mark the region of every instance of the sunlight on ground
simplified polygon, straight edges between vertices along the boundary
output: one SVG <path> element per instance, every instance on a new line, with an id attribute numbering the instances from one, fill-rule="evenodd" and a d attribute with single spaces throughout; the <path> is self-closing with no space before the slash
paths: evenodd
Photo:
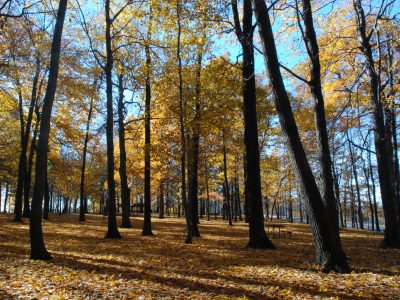
<path id="1" fill-rule="evenodd" d="M 202 237 L 195 239 L 193 245 L 184 245 L 185 231 L 184 219 L 153 219 L 154 237 L 140 237 L 142 220 L 132 217 L 134 229 L 120 229 L 123 240 L 107 240 L 103 238 L 107 227 L 106 219 L 100 216 L 88 216 L 85 223 L 77 222 L 78 215 L 60 216 L 51 215 L 51 221 L 44 221 L 45 242 L 54 259 L 47 262 L 29 260 L 29 224 L 15 224 L 11 222 L 13 216 L 2 214 L 0 220 L 0 298 L 47 298 L 55 295 L 55 299 L 88 298 L 107 298 L 146 299 L 163 297 L 176 299 L 197 298 L 255 298 L 259 299 L 278 298 L 294 298 L 301 299 L 326 297 L 335 298 L 398 298 L 400 294 L 400 250 L 381 250 L 376 247 L 383 236 L 371 232 L 346 229 L 342 231 L 343 244 L 354 272 L 346 275 L 320 273 L 319 268 L 312 264 L 314 255 L 311 232 L 308 225 L 284 223 L 285 229 L 292 231 L 292 238 L 272 238 L 278 250 L 253 250 L 245 248 L 247 240 L 247 224 L 237 223 L 232 227 L 222 220 L 201 221 L 200 228 Z"/>

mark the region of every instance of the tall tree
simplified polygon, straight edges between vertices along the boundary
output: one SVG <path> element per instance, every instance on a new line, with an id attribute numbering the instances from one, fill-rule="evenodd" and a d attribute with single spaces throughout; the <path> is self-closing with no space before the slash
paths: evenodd
<path id="1" fill-rule="evenodd" d="M 147 32 L 147 37 L 145 47 L 145 56 L 146 54 L 145 69 L 146 74 L 145 83 L 145 150 L 144 186 L 144 219 L 142 233 L 143 236 L 152 236 L 151 217 L 151 155 L 151 108 L 151 100 L 152 96 L 151 91 L 151 71 L 152 65 L 150 43 L 153 28 L 152 24 L 153 22 L 152 7 L 150 2 L 149 13 L 148 25 Z"/>
<path id="2" fill-rule="evenodd" d="M 316 253 L 316 262 L 322 265 L 326 271 L 333 270 L 340 272 L 349 272 L 349 268 L 345 256 L 339 251 L 332 234 L 332 230 L 328 219 L 320 192 L 318 188 L 304 149 L 293 113 L 291 105 L 282 77 L 273 33 L 267 6 L 264 0 L 252 0 L 253 7 L 255 14 L 262 44 L 266 68 L 270 79 L 275 107 L 278 115 L 280 124 L 285 135 L 287 147 L 300 182 L 302 188 L 303 194 L 307 201 L 307 207 L 310 218 L 313 234 Z"/>
<path id="3" fill-rule="evenodd" d="M 190 244 L 192 243 L 193 228 L 192 215 L 192 206 L 191 199 L 187 199 L 186 174 L 186 156 L 187 146 L 186 140 L 187 138 L 185 124 L 186 102 L 184 98 L 183 89 L 182 61 L 181 54 L 181 36 L 182 32 L 181 17 L 182 5 L 180 0 L 176 0 L 176 5 L 177 31 L 177 42 L 176 55 L 178 63 L 178 81 L 179 97 L 179 119 L 180 127 L 181 149 L 181 195 L 182 203 L 184 207 L 185 211 L 185 215 L 187 226 L 187 235 L 185 243 Z"/>
<path id="4" fill-rule="evenodd" d="M 51 50 L 49 73 L 45 95 L 44 99 L 40 124 L 40 131 L 37 149 L 35 172 L 35 182 L 31 206 L 30 227 L 30 237 L 31 251 L 30 255 L 31 259 L 47 260 L 51 259 L 51 255 L 46 249 L 44 242 L 42 228 L 42 204 L 45 187 L 47 164 L 47 155 L 50 127 L 51 112 L 56 91 L 58 75 L 61 46 L 61 40 L 63 28 L 67 7 L 67 0 L 60 0 L 57 15 Z"/>
<path id="5" fill-rule="evenodd" d="M 319 49 L 314 24 L 312 8 L 310 0 L 302 0 L 303 9 L 302 14 L 305 31 L 300 21 L 300 13 L 298 7 L 296 11 L 298 22 L 310 62 L 310 80 L 306 82 L 309 86 L 314 103 L 314 112 L 316 135 L 318 150 L 319 162 L 321 169 L 321 186 L 320 191 L 327 215 L 329 219 L 335 244 L 338 248 L 337 251 L 345 255 L 341 244 L 339 229 L 338 208 L 337 201 L 334 190 L 334 183 L 331 153 L 329 147 L 329 139 L 325 111 L 324 97 L 322 89 L 321 76 L 321 69 Z M 296 7 L 298 1 L 296 0 Z"/>
<path id="6" fill-rule="evenodd" d="M 128 185 L 126 167 L 127 158 L 126 158 L 125 135 L 125 128 L 124 119 L 125 115 L 124 112 L 125 108 L 124 103 L 124 89 L 123 74 L 118 75 L 118 88 L 119 92 L 118 99 L 118 123 L 119 143 L 120 159 L 119 172 L 121 184 L 121 192 L 122 212 L 122 216 L 121 227 L 126 228 L 131 228 L 132 226 L 130 222 L 130 193 Z"/>
<path id="7" fill-rule="evenodd" d="M 231 3 L 234 17 L 235 31 L 242 48 L 243 56 L 242 76 L 243 96 L 244 131 L 245 155 L 245 193 L 247 217 L 249 224 L 249 241 L 247 246 L 251 248 L 276 248 L 268 237 L 264 227 L 264 220 L 262 204 L 261 179 L 260 176 L 260 159 L 258 135 L 256 87 L 254 60 L 254 54 L 253 35 L 254 31 L 252 22 L 253 14 L 251 0 L 244 0 L 243 7 L 243 29 L 240 23 L 238 9 L 236 0 L 232 0 Z"/>
<path id="8" fill-rule="evenodd" d="M 93 107 L 93 99 L 90 100 L 89 108 L 86 125 L 86 129 L 83 148 L 82 157 L 81 171 L 80 190 L 80 200 L 79 217 L 79 221 L 85 221 L 86 206 L 85 204 L 86 200 L 85 189 L 85 182 L 86 166 L 87 148 L 89 140 L 90 126 L 91 121 L 92 117 Z"/>
<path id="9" fill-rule="evenodd" d="M 111 27 L 115 17 L 111 18 L 110 13 L 110 0 L 105 0 L 105 15 L 106 29 L 105 33 L 106 51 L 106 63 L 104 67 L 104 71 L 106 76 L 106 85 L 107 107 L 106 132 L 107 148 L 107 171 L 108 193 L 108 229 L 105 238 L 121 238 L 117 225 L 116 210 L 115 180 L 114 177 L 114 155 L 113 132 L 113 85 L 112 81 L 113 65 L 114 61 L 113 56 Z"/>
<path id="10" fill-rule="evenodd" d="M 196 237 L 200 237 L 200 234 L 198 226 L 199 221 L 198 210 L 198 178 L 199 156 L 200 136 L 201 106 L 200 108 L 201 85 L 201 72 L 202 66 L 204 41 L 198 46 L 197 61 L 196 69 L 195 92 L 195 115 L 193 121 L 193 127 L 191 136 L 190 143 L 188 158 L 188 196 L 189 200 L 192 204 L 192 219 L 193 235 Z M 205 40 L 205 33 L 202 38 Z"/>
<path id="11" fill-rule="evenodd" d="M 397 215 L 397 208 L 395 196 L 395 188 L 394 169 L 392 157 L 393 148 L 390 138 L 386 138 L 386 132 L 383 105 L 381 97 L 380 84 L 380 80 L 377 68 L 375 64 L 371 38 L 374 31 L 374 29 L 367 33 L 367 22 L 361 0 L 354 0 L 353 4 L 357 20 L 357 28 L 359 37 L 361 53 L 365 56 L 367 73 L 369 81 L 369 96 L 373 114 L 374 128 L 374 139 L 378 172 L 385 223 L 384 238 L 380 244 L 381 247 L 400 248 L 400 221 Z M 385 10 L 386 1 L 382 1 L 380 9 L 378 13 L 377 20 L 382 17 Z"/>

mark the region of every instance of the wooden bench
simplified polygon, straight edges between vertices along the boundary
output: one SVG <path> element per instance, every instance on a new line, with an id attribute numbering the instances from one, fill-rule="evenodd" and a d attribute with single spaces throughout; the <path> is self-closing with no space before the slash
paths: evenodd
<path id="1" fill-rule="evenodd" d="M 286 237 L 292 238 L 292 232 L 287 230 L 281 230 L 282 234 L 288 236 Z"/>

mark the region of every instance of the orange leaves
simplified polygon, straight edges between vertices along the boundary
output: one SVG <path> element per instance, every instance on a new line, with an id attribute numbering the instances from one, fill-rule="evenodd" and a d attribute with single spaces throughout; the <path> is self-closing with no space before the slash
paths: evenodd
<path id="1" fill-rule="evenodd" d="M 163 298 L 174 299 L 246 299 L 250 298 L 267 299 L 373 298 L 378 299 L 396 298 L 400 293 L 399 267 L 400 255 L 399 250 L 383 250 L 376 247 L 382 236 L 376 233 L 346 229 L 342 231 L 343 243 L 354 270 L 351 274 L 344 275 L 332 273 L 326 274 L 312 264 L 314 254 L 309 224 L 283 224 L 294 233 L 292 239 L 273 238 L 278 250 L 271 251 L 244 249 L 247 239 L 247 224 L 237 223 L 232 227 L 221 221 L 201 221 L 200 228 L 203 236 L 187 247 L 183 243 L 185 228 L 184 219 L 153 220 L 155 236 L 148 239 L 140 236 L 141 220 L 132 218 L 134 229 L 121 229 L 124 239 L 116 241 L 102 239 L 107 223 L 101 216 L 88 215 L 86 223 L 77 223 L 77 216 L 51 216 L 52 221 L 44 223 L 45 240 L 54 258 L 49 262 L 34 261 L 28 260 L 29 249 L 28 224 L 19 225 L 12 223 L 10 215 L 0 215 L 1 236 L 0 247 L 2 254 L 0 258 L 0 295 L 25 298 L 86 299 L 106 298 L 141 299 Z"/>

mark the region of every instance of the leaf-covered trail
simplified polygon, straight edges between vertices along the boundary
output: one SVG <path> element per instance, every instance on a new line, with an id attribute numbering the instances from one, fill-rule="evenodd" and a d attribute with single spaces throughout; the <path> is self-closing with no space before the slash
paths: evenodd
<path id="1" fill-rule="evenodd" d="M 263 298 L 301 299 L 326 297 L 343 299 L 348 298 L 400 299 L 400 250 L 385 250 L 377 248 L 382 235 L 370 232 L 346 229 L 342 231 L 343 243 L 354 272 L 348 275 L 325 274 L 312 264 L 314 253 L 309 225 L 284 223 L 287 229 L 292 231 L 293 238 L 272 238 L 278 250 L 253 250 L 244 248 L 247 241 L 247 225 L 240 222 L 231 227 L 221 220 L 201 221 L 200 228 L 203 237 L 195 239 L 193 245 L 184 245 L 185 230 L 184 219 L 167 218 L 163 220 L 153 219 L 154 237 L 140 237 L 142 221 L 138 218 L 132 218 L 134 229 L 121 229 L 123 240 L 110 240 L 102 238 L 106 231 L 106 219 L 100 216 L 88 216 L 85 223 L 77 222 L 77 215 L 59 216 L 51 215 L 51 221 L 44 221 L 45 244 L 54 257 L 50 262 L 29 261 L 29 228 L 27 224 L 16 224 L 11 222 L 13 216 L 0 214 L 0 298 L 46 298 L 50 297 L 74 299 L 122 298 L 131 299 L 171 298 L 175 299 L 198 298 Z"/>

